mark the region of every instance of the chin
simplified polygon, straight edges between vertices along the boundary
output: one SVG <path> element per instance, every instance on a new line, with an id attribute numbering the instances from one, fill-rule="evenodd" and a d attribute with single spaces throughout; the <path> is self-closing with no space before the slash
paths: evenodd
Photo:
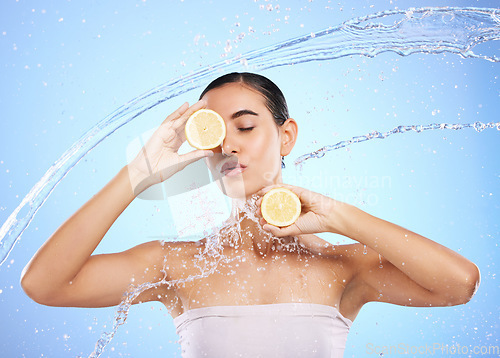
<path id="1" fill-rule="evenodd" d="M 270 184 L 263 183 L 257 184 L 252 183 L 252 184 L 245 183 L 245 181 L 240 177 L 237 178 L 235 177 L 230 178 L 226 177 L 222 177 L 216 180 L 217 185 L 223 194 L 231 198 L 236 199 L 249 199 L 253 195 L 263 188 Z"/>
<path id="2" fill-rule="evenodd" d="M 228 178 L 224 176 L 219 176 L 218 178 L 214 178 L 220 191 L 225 195 L 232 198 L 240 198 L 245 197 L 245 186 L 242 178 Z"/>

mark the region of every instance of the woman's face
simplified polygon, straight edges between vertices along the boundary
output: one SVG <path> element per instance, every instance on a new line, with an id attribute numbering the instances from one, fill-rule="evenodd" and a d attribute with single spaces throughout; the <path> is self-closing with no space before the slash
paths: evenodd
<path id="1" fill-rule="evenodd" d="M 265 186 L 281 182 L 281 130 L 275 123 L 271 114 L 265 105 L 265 99 L 261 94 L 240 83 L 230 83 L 206 92 L 203 98 L 207 103 L 206 108 L 213 110 L 220 114 L 226 123 L 226 136 L 221 146 L 213 148 L 214 156 L 206 159 L 208 167 L 211 171 L 213 178 L 225 195 L 234 198 L 247 198 Z"/>

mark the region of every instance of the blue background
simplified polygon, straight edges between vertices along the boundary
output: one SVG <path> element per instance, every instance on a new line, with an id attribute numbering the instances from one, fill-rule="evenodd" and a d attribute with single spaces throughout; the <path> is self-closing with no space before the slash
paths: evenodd
<path id="1" fill-rule="evenodd" d="M 480 59 L 463 59 L 454 54 L 400 56 L 388 52 L 372 58 L 355 56 L 324 62 L 313 62 L 263 71 L 281 87 L 288 100 L 291 115 L 299 122 L 299 138 L 295 148 L 285 161 L 284 181 L 312 189 L 351 203 L 376 216 L 415 231 L 461 253 L 479 266 L 483 278 L 478 292 L 467 305 L 441 308 L 413 308 L 371 303 L 363 308 L 350 331 L 345 357 L 374 356 L 366 348 L 404 344 L 416 347 L 435 345 L 499 346 L 498 247 L 500 209 L 499 130 L 489 129 L 479 133 L 471 129 L 400 133 L 383 140 L 377 139 L 328 153 L 324 158 L 306 161 L 301 172 L 292 163 L 302 154 L 375 130 L 386 132 L 399 125 L 498 121 L 500 65 Z M 5 0 L 0 5 L 0 222 L 4 222 L 32 187 L 59 156 L 96 123 L 123 104 L 158 85 L 224 59 L 288 39 L 335 26 L 349 19 L 388 9 L 431 6 L 498 7 L 498 1 L 361 1 L 152 1 L 52 1 L 40 6 L 40 2 Z M 185 101 L 195 102 L 200 91 L 196 90 L 163 103 L 113 134 L 80 161 L 48 198 L 0 270 L 0 350 L 2 357 L 34 357 L 89 356 L 100 334 L 111 329 L 115 308 L 88 309 L 44 307 L 31 301 L 19 286 L 20 271 L 43 242 L 73 213 L 108 182 L 127 162 L 126 149 L 135 138 L 158 125 L 170 112 Z M 110 229 L 97 252 L 116 252 L 160 236 L 201 234 L 202 228 L 182 221 L 183 212 L 192 214 L 204 227 L 217 225 L 227 214 L 227 202 L 219 198 L 195 212 L 191 203 L 199 204 L 204 194 L 190 193 L 194 196 L 160 201 L 136 199 Z M 130 356 L 137 357 L 180 356 L 175 330 L 168 312 L 158 303 L 133 306 L 126 324 L 120 328 L 102 356 Z M 498 40 L 473 50 L 480 53 L 500 55 Z M 333 242 L 350 242 L 344 238 L 325 234 L 324 238 Z"/>

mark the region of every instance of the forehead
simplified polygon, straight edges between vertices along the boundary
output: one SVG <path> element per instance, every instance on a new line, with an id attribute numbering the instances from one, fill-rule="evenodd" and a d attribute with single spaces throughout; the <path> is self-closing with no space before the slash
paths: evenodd
<path id="1" fill-rule="evenodd" d="M 213 89 L 206 93 L 203 97 L 207 102 L 207 108 L 215 111 L 222 115 L 230 115 L 235 112 L 244 109 L 251 109 L 260 114 L 264 114 L 263 111 L 269 113 L 265 104 L 265 99 L 262 94 L 241 83 L 229 83 L 220 87 Z"/>

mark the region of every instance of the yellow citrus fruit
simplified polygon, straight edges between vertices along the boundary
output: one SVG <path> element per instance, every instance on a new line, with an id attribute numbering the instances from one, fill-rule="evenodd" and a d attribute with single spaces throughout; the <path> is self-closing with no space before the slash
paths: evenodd
<path id="1" fill-rule="evenodd" d="M 294 223 L 300 215 L 301 211 L 301 202 L 297 195 L 290 190 L 282 187 L 278 188 L 274 188 L 267 192 L 264 196 L 261 203 L 261 210 L 263 218 L 270 224 L 280 227 L 288 226 Z"/>
<path id="2" fill-rule="evenodd" d="M 220 145 L 224 140 L 226 133 L 226 127 L 223 118 L 215 111 L 207 109 L 200 109 L 192 114 L 186 122 L 185 129 L 186 138 L 190 145 L 198 149 L 211 149 Z"/>

